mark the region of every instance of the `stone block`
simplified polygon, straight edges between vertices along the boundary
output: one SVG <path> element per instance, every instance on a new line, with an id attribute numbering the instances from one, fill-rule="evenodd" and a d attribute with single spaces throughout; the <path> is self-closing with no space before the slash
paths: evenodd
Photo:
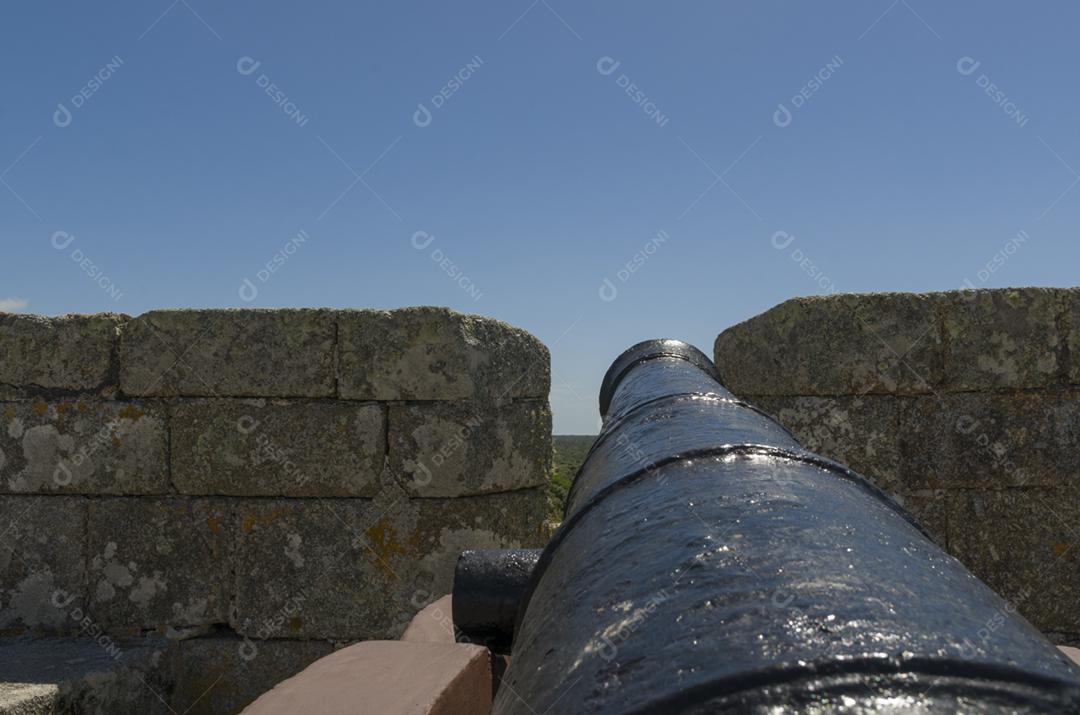
<path id="1" fill-rule="evenodd" d="M 965 393 L 906 399 L 900 409 L 900 447 L 901 481 L 906 489 L 996 488 L 1026 486 L 1064 486 L 1080 478 L 1080 466 L 1074 457 L 1080 450 L 1080 395 L 1074 392 Z"/>
<path id="2" fill-rule="evenodd" d="M 26 632 L 73 633 L 80 631 L 81 613 L 86 611 L 85 586 L 86 573 L 85 548 L 86 500 L 72 497 L 4 496 L 0 501 L 0 634 L 7 635 Z"/>
<path id="3" fill-rule="evenodd" d="M 545 500 L 542 488 L 479 497 L 411 500 L 388 491 L 375 500 L 254 500 L 241 503 L 236 559 L 236 601 L 231 623 L 236 631 L 253 639 L 280 638 L 332 638 L 340 640 L 398 637 L 418 609 L 430 601 L 431 595 L 450 592 L 457 555 L 469 548 L 531 547 L 541 545 Z"/>
<path id="4" fill-rule="evenodd" d="M 1080 613 L 1075 604 L 1075 596 L 1080 590 L 1080 547 L 1076 528 L 1080 520 L 1080 490 L 1073 486 L 1058 489 L 1036 488 L 996 490 L 957 490 L 948 492 L 948 539 L 950 551 L 981 579 L 1001 595 L 1038 628 L 1043 631 L 1080 632 Z"/>
<path id="5" fill-rule="evenodd" d="M 120 345 L 120 384 L 126 394 L 136 396 L 276 397 L 330 397 L 335 391 L 334 362 L 335 325 L 332 311 L 305 309 L 259 310 L 255 309 L 229 309 L 225 310 L 167 310 L 147 312 L 125 325 Z"/>
<path id="6" fill-rule="evenodd" d="M 171 712 L 190 715 L 221 715 L 237 713 L 263 693 L 333 651 L 332 645 L 325 641 L 272 640 L 257 641 L 228 638 L 195 638 L 177 643 L 174 656 L 176 686 L 171 698 Z M 320 707 L 313 706 L 310 712 L 317 713 Z"/>
<path id="7" fill-rule="evenodd" d="M 1064 368 L 1060 361 L 1061 345 L 1058 320 L 1063 308 L 1064 291 L 1043 288 L 962 291 L 950 294 L 944 310 L 945 360 L 945 390 L 957 391 L 1039 387 L 1055 384 Z"/>
<path id="8" fill-rule="evenodd" d="M 491 318 L 461 314 L 445 308 L 417 307 L 386 311 L 342 311 L 338 313 L 340 362 L 339 371 L 341 397 L 349 399 L 384 400 L 439 400 L 484 399 L 498 401 L 521 397 L 547 398 L 550 387 L 550 353 L 542 343 L 527 332 Z"/>
<path id="9" fill-rule="evenodd" d="M 537 400 L 507 403 L 495 406 L 474 402 L 432 402 L 389 406 L 389 463 L 391 472 L 411 494 L 427 497 L 447 497 L 495 492 L 541 486 L 546 483 L 551 465 L 551 414 L 545 402 Z"/>
<path id="10" fill-rule="evenodd" d="M 35 315 L 0 313 L 0 384 L 18 387 L 83 391 L 103 388 L 116 381 L 110 378 L 113 353 L 117 342 L 119 326 L 129 317 L 120 314 L 70 315 L 52 318 Z"/>
<path id="11" fill-rule="evenodd" d="M 53 400 L 36 399 L 17 403 L 0 403 L 0 491 L 40 493 L 129 494 L 159 494 L 168 492 L 166 420 L 160 405 L 147 401 L 124 402 L 75 399 Z"/>
<path id="12" fill-rule="evenodd" d="M 942 294 L 884 293 L 880 294 L 839 294 L 791 299 L 718 335 L 714 348 L 715 362 L 726 386 L 738 395 L 833 395 L 895 393 L 901 394 L 928 393 L 941 379 L 941 345 L 937 322 L 937 309 Z"/>
<path id="13" fill-rule="evenodd" d="M 1064 337 L 1068 355 L 1067 374 L 1067 382 L 1073 385 L 1080 385 L 1080 288 L 1062 289 L 1062 316 L 1061 325 L 1064 331 Z"/>
<path id="14" fill-rule="evenodd" d="M 201 499 L 165 498 L 121 498 L 95 500 L 90 503 L 88 513 L 87 560 L 89 610 L 113 633 L 123 635 L 143 629 L 167 630 L 202 627 L 227 621 L 230 585 L 231 518 L 224 502 Z"/>
<path id="15" fill-rule="evenodd" d="M 177 490 L 185 494 L 261 495 L 274 496 L 372 496 L 376 493 L 384 465 L 385 437 L 385 407 L 372 403 L 260 400 L 188 400 L 176 406 L 172 413 L 171 465 Z"/>
<path id="16" fill-rule="evenodd" d="M 867 477 L 884 490 L 891 492 L 900 490 L 897 422 L 898 418 L 897 397 L 867 394 L 862 396 L 816 397 L 759 396 L 748 398 L 751 402 L 771 414 L 782 424 L 789 429 L 806 448 L 843 464 Z"/>
<path id="17" fill-rule="evenodd" d="M 246 715 L 289 715 L 306 712 L 341 713 L 376 713 L 383 715 L 487 715 L 491 712 L 492 686 L 492 666 L 489 651 L 481 645 L 380 641 L 367 641 L 346 647 L 312 664 L 303 671 L 263 695 L 245 711 Z"/>
<path id="18" fill-rule="evenodd" d="M 433 601 L 425 606 L 414 615 L 401 637 L 401 641 L 414 642 L 456 643 L 459 633 L 453 621 L 452 594 L 447 594 Z"/>
<path id="19" fill-rule="evenodd" d="M 892 494 L 893 498 L 927 531 L 938 546 L 947 550 L 948 544 L 947 515 L 947 494 L 945 490 L 926 490 L 902 494 Z"/>

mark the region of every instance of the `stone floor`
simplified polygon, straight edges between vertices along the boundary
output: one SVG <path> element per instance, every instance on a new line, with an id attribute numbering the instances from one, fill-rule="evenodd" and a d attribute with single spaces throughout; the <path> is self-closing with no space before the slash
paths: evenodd
<path id="1" fill-rule="evenodd" d="M 110 713 L 114 712 L 167 713 L 169 708 L 156 694 L 170 690 L 162 664 L 166 649 L 165 641 L 145 640 L 102 644 L 91 638 L 8 638 L 0 640 L 0 715 L 33 715 L 63 712 Z"/>

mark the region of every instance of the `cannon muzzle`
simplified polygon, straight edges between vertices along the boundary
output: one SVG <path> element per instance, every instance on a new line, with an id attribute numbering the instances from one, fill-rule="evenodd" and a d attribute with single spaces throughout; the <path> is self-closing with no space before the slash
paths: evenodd
<path id="1" fill-rule="evenodd" d="M 807 450 L 771 417 L 725 390 L 710 359 L 678 340 L 658 340 L 635 345 L 617 359 L 605 377 L 601 393 L 602 430 L 575 479 L 562 524 L 538 560 L 518 607 L 511 662 L 492 711 L 499 714 L 775 712 L 942 713 L 965 712 L 1080 712 L 1080 671 L 1003 600 L 931 541 L 899 505 L 859 474 Z"/>

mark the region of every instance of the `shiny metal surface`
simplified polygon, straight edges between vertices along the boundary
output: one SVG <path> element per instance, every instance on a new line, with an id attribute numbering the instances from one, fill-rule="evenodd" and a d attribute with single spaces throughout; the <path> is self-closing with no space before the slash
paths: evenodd
<path id="1" fill-rule="evenodd" d="M 461 554 L 456 565 L 451 603 L 454 627 L 471 642 L 487 644 L 493 651 L 500 653 L 509 652 L 520 602 L 541 552 L 539 549 L 508 549 L 504 550 L 469 550 Z"/>
<path id="2" fill-rule="evenodd" d="M 901 508 L 858 474 L 803 449 L 786 430 L 752 407 L 735 399 L 715 381 L 715 370 L 664 340 L 637 345 L 617 360 L 604 383 L 606 425 L 575 480 L 563 524 L 536 564 L 518 618 L 511 663 L 492 712 L 507 713 L 904 712 L 1080 712 L 1080 672 L 1005 602 L 927 538 Z"/>

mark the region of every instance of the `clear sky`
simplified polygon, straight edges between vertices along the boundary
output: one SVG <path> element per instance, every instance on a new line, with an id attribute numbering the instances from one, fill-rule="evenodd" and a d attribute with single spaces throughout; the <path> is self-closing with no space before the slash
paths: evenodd
<path id="1" fill-rule="evenodd" d="M 595 433 L 597 390 L 605 368 L 619 352 L 640 339 L 677 336 L 709 352 L 717 332 L 790 297 L 835 291 L 934 290 L 974 286 L 1073 285 L 1080 265 L 1080 101 L 1076 89 L 1076 38 L 1080 9 L 1075 3 L 934 3 L 922 0 L 833 3 L 699 2 L 310 3 L 186 0 L 91 4 L 14 1 L 4 3 L 0 45 L 6 69 L 0 115 L 0 306 L 47 314 L 112 310 L 135 314 L 159 307 L 290 306 L 385 307 L 431 303 L 498 317 L 529 330 L 551 346 L 556 433 Z"/>

